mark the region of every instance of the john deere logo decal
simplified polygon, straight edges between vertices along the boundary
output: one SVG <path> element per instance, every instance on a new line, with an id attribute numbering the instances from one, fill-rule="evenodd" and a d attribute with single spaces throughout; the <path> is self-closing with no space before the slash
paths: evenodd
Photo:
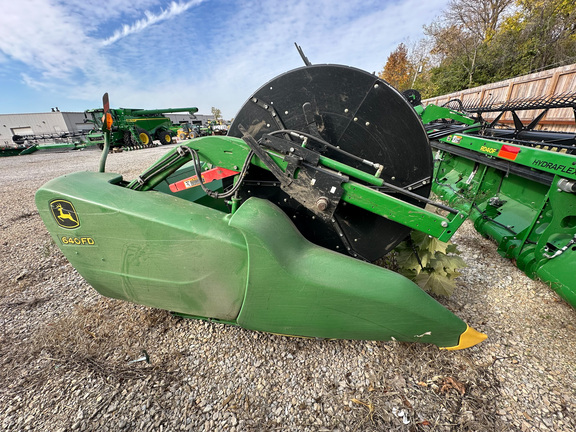
<path id="1" fill-rule="evenodd" d="M 58 199 L 50 202 L 51 211 L 58 225 L 63 228 L 68 229 L 78 228 L 80 224 L 78 216 L 71 202 L 66 200 Z"/>

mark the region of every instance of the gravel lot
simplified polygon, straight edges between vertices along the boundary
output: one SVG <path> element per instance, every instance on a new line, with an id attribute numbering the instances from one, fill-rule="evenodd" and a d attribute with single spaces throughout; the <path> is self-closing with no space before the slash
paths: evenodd
<path id="1" fill-rule="evenodd" d="M 429 345 L 359 341 L 333 341 L 291 338 L 253 332 L 230 326 L 175 318 L 166 312 L 101 297 L 71 267 L 52 242 L 39 217 L 33 199 L 35 191 L 47 180 L 72 171 L 97 170 L 100 152 L 89 150 L 63 153 L 42 153 L 0 159 L 0 428 L 5 431 L 148 431 L 206 430 L 223 431 L 269 430 L 304 431 L 509 431 L 576 431 L 576 386 L 575 341 L 576 313 L 543 284 L 529 279 L 510 262 L 497 255 L 494 243 L 480 237 L 467 222 L 454 239 L 467 263 L 452 299 L 440 300 L 472 326 L 488 334 L 489 340 L 464 351 L 446 352 Z M 107 169 L 132 179 L 168 150 L 165 146 L 109 155 Z M 151 362 L 129 362 L 140 357 L 145 350 Z"/>

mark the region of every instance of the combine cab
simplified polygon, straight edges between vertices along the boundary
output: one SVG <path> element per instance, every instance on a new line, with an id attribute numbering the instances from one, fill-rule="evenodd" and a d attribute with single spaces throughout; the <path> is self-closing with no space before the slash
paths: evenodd
<path id="1" fill-rule="evenodd" d="M 375 75 L 350 67 L 335 65 L 308 65 L 276 77 L 254 93 L 236 115 L 227 135 L 201 137 L 182 143 L 133 180 L 105 171 L 106 155 L 116 132 L 115 120 L 105 99 L 103 133 L 105 141 L 99 172 L 81 172 L 54 179 L 36 193 L 36 205 L 55 242 L 83 277 L 101 294 L 172 311 L 184 317 L 206 319 L 273 333 L 309 337 L 406 341 L 429 343 L 452 350 L 473 346 L 485 338 L 407 279 L 372 262 L 389 252 L 414 229 L 448 241 L 474 206 L 465 202 L 457 209 L 429 200 L 434 174 L 433 155 L 427 133 L 415 110 L 400 93 Z M 429 203 L 442 211 L 443 215 L 424 209 Z M 572 219 L 560 220 L 559 225 L 572 225 Z"/>
<path id="2" fill-rule="evenodd" d="M 158 140 L 162 145 L 170 144 L 175 134 L 172 129 L 172 124 L 171 120 L 163 115 L 167 113 L 187 112 L 191 115 L 198 111 L 196 107 L 189 108 L 175 108 L 148 110 L 120 108 L 116 109 L 111 109 L 109 112 L 114 122 L 113 130 L 110 133 L 110 147 L 122 147 L 135 148 L 152 146 L 154 139 Z M 88 134 L 87 138 L 90 143 L 98 145 L 100 149 L 104 149 L 104 135 L 102 131 L 102 118 L 104 113 L 103 109 L 93 109 L 85 111 L 86 122 L 93 123 L 95 128 Z"/>

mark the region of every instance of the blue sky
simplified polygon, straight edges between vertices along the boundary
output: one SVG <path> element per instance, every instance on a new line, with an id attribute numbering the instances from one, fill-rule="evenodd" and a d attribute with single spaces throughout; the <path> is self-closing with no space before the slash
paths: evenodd
<path id="1" fill-rule="evenodd" d="M 163 108 L 197 106 L 200 114 L 210 114 L 211 107 L 218 107 L 226 119 L 233 117 L 251 94 L 267 81 L 284 72 L 304 65 L 293 44 L 298 43 L 313 64 L 330 63 L 349 65 L 372 72 L 382 70 L 388 56 L 400 42 L 411 44 L 423 37 L 422 25 L 432 23 L 446 5 L 447 0 L 136 0 L 19 0 L 3 2 L 0 18 L 0 114 L 50 111 L 56 105 L 62 111 L 80 111 L 101 106 L 102 94 L 109 91 L 111 107 Z"/>

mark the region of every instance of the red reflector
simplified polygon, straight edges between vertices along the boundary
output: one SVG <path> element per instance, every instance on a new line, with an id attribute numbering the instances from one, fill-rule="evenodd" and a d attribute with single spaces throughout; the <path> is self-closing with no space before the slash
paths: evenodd
<path id="1" fill-rule="evenodd" d="M 205 184 L 217 180 L 221 179 L 238 174 L 238 171 L 229 170 L 224 168 L 217 167 L 213 169 L 202 172 L 202 179 Z M 193 176 L 169 185 L 171 191 L 176 192 L 188 189 L 200 185 L 197 174 Z"/>
<path id="2" fill-rule="evenodd" d="M 511 160 L 515 160 L 517 156 L 517 155 L 520 151 L 520 148 L 508 145 L 503 145 L 500 150 L 497 156 Z"/>

